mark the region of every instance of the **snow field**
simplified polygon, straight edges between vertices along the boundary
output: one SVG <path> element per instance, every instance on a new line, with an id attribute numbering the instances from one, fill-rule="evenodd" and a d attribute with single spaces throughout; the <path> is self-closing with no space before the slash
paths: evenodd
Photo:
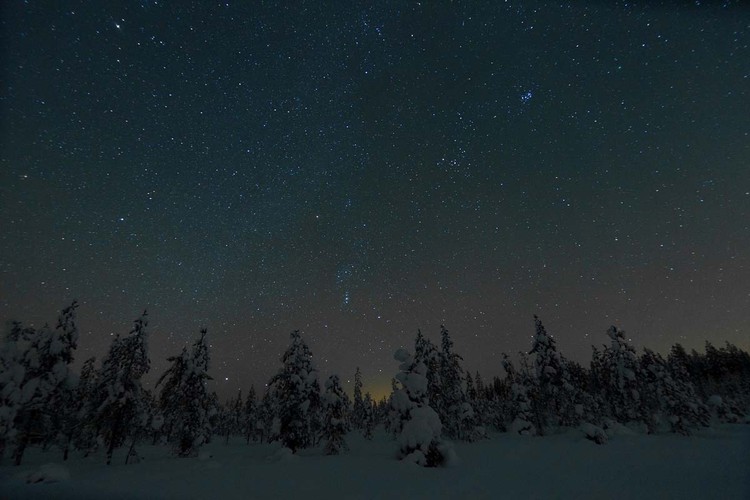
<path id="1" fill-rule="evenodd" d="M 111 466 L 106 466 L 102 454 L 83 459 L 75 456 L 63 465 L 57 452 L 45 453 L 32 448 L 22 466 L 0 465 L 0 499 L 174 499 L 237 499 L 336 498 L 359 499 L 439 498 L 460 499 L 533 498 L 662 499 L 750 499 L 750 426 L 723 424 L 688 437 L 676 435 L 612 435 L 606 445 L 595 445 L 578 430 L 544 437 L 526 437 L 501 433 L 475 443 L 454 442 L 459 460 L 448 468 L 425 468 L 395 459 L 399 446 L 378 428 L 373 441 L 366 441 L 357 433 L 348 434 L 349 454 L 326 456 L 321 446 L 292 455 L 275 444 L 246 444 L 240 439 L 230 440 L 229 446 L 219 439 L 205 446 L 198 458 L 175 458 L 165 446 L 139 446 L 142 462 L 123 466 L 125 450 L 118 450 Z M 46 481 L 27 483 L 28 477 L 37 480 L 46 471 L 53 476 Z"/>

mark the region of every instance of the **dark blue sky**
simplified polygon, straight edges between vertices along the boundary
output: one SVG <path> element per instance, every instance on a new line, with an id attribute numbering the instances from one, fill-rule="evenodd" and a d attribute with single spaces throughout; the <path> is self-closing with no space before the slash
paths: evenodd
<path id="1" fill-rule="evenodd" d="M 150 309 L 154 371 L 206 326 L 213 341 L 213 374 L 223 394 L 265 382 L 276 368 L 291 329 L 302 329 L 323 373 L 339 372 L 346 381 L 360 364 L 371 388 L 383 389 L 394 372 L 393 350 L 412 341 L 417 328 L 436 339 L 441 322 L 449 328 L 468 368 L 490 375 L 500 372 L 499 353 L 528 349 L 536 312 L 566 355 L 583 362 L 612 322 L 625 329 L 637 344 L 663 350 L 678 340 L 690 348 L 729 340 L 747 350 L 750 302 L 750 10 L 739 2 L 521 2 L 377 2 L 376 6 L 350 2 L 59 2 L 12 1 L 2 4 L 2 128 L 0 164 L 0 320 L 53 321 L 58 310 L 77 297 L 81 303 L 79 359 L 103 353 L 114 332 L 124 332 L 144 307 Z"/>

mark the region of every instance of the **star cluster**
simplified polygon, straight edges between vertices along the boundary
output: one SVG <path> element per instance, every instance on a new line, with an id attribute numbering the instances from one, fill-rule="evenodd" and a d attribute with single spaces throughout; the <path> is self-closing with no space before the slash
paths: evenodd
<path id="1" fill-rule="evenodd" d="M 59 309 L 78 297 L 82 335 L 78 357 L 101 356 L 115 332 L 124 332 L 144 307 L 150 310 L 154 372 L 206 325 L 212 338 L 214 379 L 222 395 L 264 383 L 275 370 L 291 329 L 303 329 L 321 370 L 350 378 L 359 365 L 371 390 L 384 392 L 394 371 L 393 350 L 412 341 L 417 328 L 436 338 L 441 323 L 449 328 L 468 368 L 490 375 L 500 373 L 500 353 L 529 349 L 533 313 L 539 314 L 567 356 L 584 361 L 612 322 L 626 329 L 636 344 L 662 350 L 677 342 L 700 349 L 704 340 L 730 341 L 747 350 L 750 302 L 750 11 L 740 2 L 679 4 L 647 2 L 378 2 L 374 4 L 309 2 L 14 2 L 3 4 L 0 187 L 0 320 L 52 321 Z"/>

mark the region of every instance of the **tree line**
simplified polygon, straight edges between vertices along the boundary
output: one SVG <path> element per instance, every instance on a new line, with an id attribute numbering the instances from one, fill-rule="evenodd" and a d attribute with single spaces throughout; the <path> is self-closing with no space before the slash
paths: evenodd
<path id="1" fill-rule="evenodd" d="M 55 327 L 32 328 L 14 321 L 0 348 L 0 458 L 8 457 L 18 466 L 29 446 L 58 449 L 66 460 L 72 451 L 85 455 L 101 451 L 110 465 L 116 450 L 125 449 L 125 464 L 139 460 L 137 445 L 144 442 L 169 446 L 177 457 L 195 457 L 204 443 L 239 435 L 247 442 L 279 442 L 293 454 L 301 449 L 321 446 L 327 455 L 347 452 L 347 434 L 355 430 L 369 440 L 378 425 L 398 441 L 399 458 L 425 466 L 441 466 L 453 459 L 452 440 L 472 441 L 487 438 L 491 431 L 541 436 L 569 428 L 579 428 L 587 438 L 601 444 L 624 426 L 641 433 L 672 432 L 687 435 L 714 422 L 746 422 L 750 399 L 750 354 L 729 343 L 717 348 L 707 341 L 704 354 L 675 344 L 666 356 L 645 348 L 640 354 L 615 325 L 605 331 L 610 343 L 593 347 L 589 367 L 565 358 L 539 318 L 534 316 L 535 333 L 530 349 L 513 360 L 506 353 L 501 357 L 505 376 L 496 376 L 486 382 L 480 374 L 466 371 L 448 330 L 441 326 L 439 347 L 418 330 L 412 350 L 398 349 L 393 357 L 399 364 L 390 395 L 377 401 L 363 391 L 361 369 L 355 371 L 353 397 L 343 390 L 338 374 L 322 379 L 313 361 L 313 355 L 299 331 L 293 331 L 279 368 L 259 395 L 253 387 L 224 403 L 208 389 L 210 353 L 206 329 L 202 329 L 191 346 L 168 358 L 169 366 L 149 391 L 140 382 L 150 368 L 147 312 L 136 318 L 129 334 L 115 337 L 99 365 L 90 357 L 76 373 L 71 367 L 79 336 L 76 321 L 77 302 L 62 310 Z"/>

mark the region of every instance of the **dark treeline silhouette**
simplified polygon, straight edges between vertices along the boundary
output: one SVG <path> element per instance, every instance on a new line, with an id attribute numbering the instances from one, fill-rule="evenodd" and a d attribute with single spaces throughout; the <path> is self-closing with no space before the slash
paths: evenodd
<path id="1" fill-rule="evenodd" d="M 439 348 L 418 330 L 412 352 L 401 348 L 393 355 L 399 363 L 390 396 L 375 402 L 370 393 L 363 394 L 362 373 L 358 367 L 354 375 L 353 399 L 342 389 L 338 375 L 332 374 L 321 384 L 312 353 L 298 330 L 291 333 L 290 344 L 281 357 L 281 365 L 260 395 L 253 387 L 224 403 L 206 388 L 210 375 L 210 355 L 206 329 L 202 329 L 190 348 L 168 358 L 169 365 L 151 391 L 144 388 L 140 380 L 150 369 L 147 313 L 143 312 L 127 335 L 116 336 L 98 367 L 94 357 L 84 362 L 79 374 L 70 369 L 78 340 L 75 303 L 61 311 L 56 326 L 36 329 L 13 322 L 0 349 L 0 458 L 10 457 L 14 464 L 20 464 L 28 447 L 58 448 L 64 460 L 74 451 L 83 455 L 101 453 L 109 465 L 116 450 L 124 448 L 125 463 L 138 461 L 137 444 L 146 442 L 170 447 L 179 458 L 197 456 L 202 445 L 218 438 L 241 437 L 246 443 L 278 441 L 293 454 L 301 449 L 320 446 L 327 455 L 347 452 L 347 434 L 357 431 L 370 440 L 377 425 L 398 441 L 398 457 L 425 466 L 441 466 L 453 458 L 452 440 L 473 441 L 486 438 L 494 431 L 540 436 L 572 428 L 580 430 L 588 439 L 601 444 L 617 432 L 676 433 L 686 435 L 715 423 L 746 422 L 750 399 L 750 355 L 730 343 L 718 348 L 707 341 L 703 354 L 675 344 L 666 357 L 647 348 L 638 354 L 623 332 L 613 325 L 606 332 L 609 342 L 593 349 L 589 367 L 566 359 L 538 317 L 534 317 L 535 333 L 531 347 L 514 361 L 505 353 L 501 360 L 505 375 L 488 380 L 465 371 L 448 330 L 442 326 Z"/>

